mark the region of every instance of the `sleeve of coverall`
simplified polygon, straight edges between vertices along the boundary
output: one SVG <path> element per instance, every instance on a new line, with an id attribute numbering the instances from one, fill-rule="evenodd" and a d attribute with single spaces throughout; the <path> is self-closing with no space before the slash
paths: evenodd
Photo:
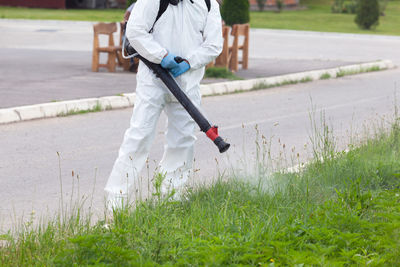
<path id="1" fill-rule="evenodd" d="M 154 40 L 153 36 L 149 32 L 153 25 L 156 19 L 159 7 L 160 0 L 138 0 L 134 7 L 128 22 L 126 30 L 126 36 L 130 43 L 139 54 L 148 60 L 156 64 L 160 64 L 163 58 L 167 53 L 167 50 Z"/>
<path id="2" fill-rule="evenodd" d="M 203 67 L 213 60 L 221 53 L 223 44 L 222 31 L 222 22 L 220 13 L 219 8 L 219 4 L 215 0 L 211 0 L 211 9 L 208 14 L 206 24 L 204 28 L 203 37 L 203 44 L 191 54 L 186 58 L 189 62 L 192 69 L 197 69 Z"/>

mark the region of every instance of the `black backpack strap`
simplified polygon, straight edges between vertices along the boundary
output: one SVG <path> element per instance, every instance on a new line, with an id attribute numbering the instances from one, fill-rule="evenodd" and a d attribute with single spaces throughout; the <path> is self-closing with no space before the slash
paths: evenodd
<path id="1" fill-rule="evenodd" d="M 160 0 L 160 4 L 157 16 L 154 22 L 152 27 L 149 32 L 150 33 L 152 33 L 154 28 L 154 26 L 155 24 L 162 15 L 166 10 L 167 9 L 169 4 L 170 4 L 170 0 Z M 204 0 L 206 4 L 208 11 L 209 13 L 211 9 L 211 1 L 209 0 Z"/>
<path id="2" fill-rule="evenodd" d="M 152 28 L 150 29 L 149 33 L 152 33 L 153 31 L 154 26 L 155 24 L 162 15 L 166 10 L 167 9 L 169 4 L 169 0 L 160 0 L 160 3 L 158 13 L 156 19 L 153 24 Z"/>
<path id="3" fill-rule="evenodd" d="M 211 1 L 209 0 L 205 0 L 205 2 L 207 6 L 208 12 L 210 12 L 211 8 Z"/>

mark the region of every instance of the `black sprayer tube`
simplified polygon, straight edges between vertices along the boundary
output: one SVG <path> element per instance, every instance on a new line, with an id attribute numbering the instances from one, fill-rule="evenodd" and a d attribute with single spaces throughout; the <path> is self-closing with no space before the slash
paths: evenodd
<path id="1" fill-rule="evenodd" d="M 182 105 L 199 126 L 202 131 L 213 141 L 218 148 L 220 153 L 222 153 L 228 150 L 231 144 L 225 142 L 222 138 L 218 135 L 217 126 L 212 126 L 208 121 L 200 112 L 192 102 L 182 90 L 166 69 L 162 68 L 161 65 L 157 64 L 151 62 L 139 55 L 135 56 L 144 62 L 156 75 L 157 77 L 161 79 L 166 86 L 175 97 Z"/>

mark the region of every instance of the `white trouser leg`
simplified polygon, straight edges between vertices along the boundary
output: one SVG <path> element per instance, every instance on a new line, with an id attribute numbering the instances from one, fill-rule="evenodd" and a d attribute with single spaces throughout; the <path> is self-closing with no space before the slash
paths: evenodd
<path id="1" fill-rule="evenodd" d="M 105 190 L 108 194 L 108 204 L 116 208 L 120 207 L 121 200 L 127 202 L 127 196 L 130 188 L 138 177 L 138 175 L 142 169 L 148 156 L 151 145 L 154 138 L 156 125 L 164 104 L 163 97 L 164 97 L 162 89 L 155 87 L 137 88 L 137 94 L 130 126 L 125 133 L 123 142 L 120 148 L 118 157 L 114 164 L 113 168 L 105 188 Z M 153 97 L 147 97 L 151 93 Z"/>
<path id="2" fill-rule="evenodd" d="M 184 186 L 191 174 L 193 166 L 194 154 L 194 144 L 197 138 L 194 133 L 196 125 L 194 121 L 180 103 L 176 102 L 171 102 L 166 105 L 165 110 L 168 117 L 168 123 L 166 135 L 167 144 L 165 145 L 163 158 L 160 163 L 160 171 L 166 175 L 161 188 L 163 194 L 166 194 L 170 192 L 174 189 L 179 199 L 179 191 L 183 189 Z M 191 98 L 195 105 L 199 106 L 200 102 L 200 95 L 196 95 Z"/>

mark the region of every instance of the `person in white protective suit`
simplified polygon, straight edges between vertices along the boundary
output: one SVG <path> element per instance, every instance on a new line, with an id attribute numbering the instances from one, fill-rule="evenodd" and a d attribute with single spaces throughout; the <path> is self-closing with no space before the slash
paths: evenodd
<path id="1" fill-rule="evenodd" d="M 200 106 L 201 99 L 200 88 L 200 82 L 204 74 L 204 67 L 221 53 L 223 40 L 222 39 L 221 20 L 219 5 L 215 0 L 211 0 L 211 6 L 209 11 L 205 0 L 182 0 L 176 5 L 170 4 L 160 18 L 156 21 L 161 0 L 138 0 L 133 10 L 127 25 L 126 35 L 130 43 L 140 55 L 152 62 L 159 64 L 170 71 L 181 88 L 196 106 Z M 161 189 L 164 194 L 170 192 L 174 189 L 178 194 L 191 174 L 194 157 L 195 129 L 195 122 L 159 79 L 152 72 L 146 65 L 140 62 L 137 77 L 136 99 L 129 129 L 125 133 L 123 142 L 107 183 L 105 189 L 108 194 L 108 205 L 112 208 L 120 208 L 122 203 L 126 203 L 130 187 L 138 176 L 145 164 L 155 133 L 155 129 L 160 113 L 164 110 L 168 118 L 167 122 L 166 141 L 164 152 L 159 168 L 160 173 L 165 174 Z M 174 59 L 177 55 L 185 60 L 178 64 Z"/>

